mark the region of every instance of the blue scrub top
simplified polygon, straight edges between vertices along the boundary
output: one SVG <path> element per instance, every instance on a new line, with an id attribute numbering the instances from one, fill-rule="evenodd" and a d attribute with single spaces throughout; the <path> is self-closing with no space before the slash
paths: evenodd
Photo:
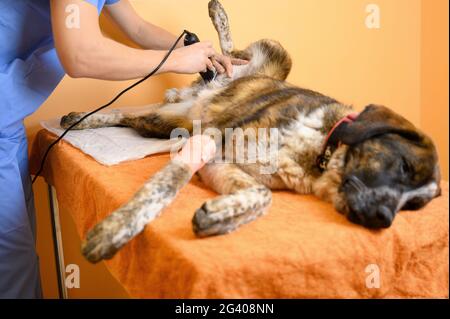
<path id="1" fill-rule="evenodd" d="M 7 136 L 7 131 L 21 124 L 24 118 L 34 112 L 49 96 L 61 80 L 65 73 L 57 56 L 54 44 L 51 26 L 50 5 L 49 0 L 0 0 L 0 137 Z M 121 0 L 84 0 L 97 7 L 99 14 L 104 5 L 116 3 Z"/>

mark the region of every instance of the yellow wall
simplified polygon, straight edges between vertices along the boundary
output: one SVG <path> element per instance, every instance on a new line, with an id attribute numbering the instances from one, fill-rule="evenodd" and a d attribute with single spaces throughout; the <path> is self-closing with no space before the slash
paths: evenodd
<path id="1" fill-rule="evenodd" d="M 292 72 L 288 80 L 295 84 L 316 90 L 353 105 L 359 110 L 369 103 L 385 104 L 403 115 L 432 135 L 438 144 L 445 178 L 448 179 L 448 93 L 447 89 L 448 75 L 448 40 L 442 25 L 448 25 L 448 9 L 442 9 L 447 0 L 377 0 L 373 1 L 361 0 L 222 0 L 231 20 L 232 31 L 236 46 L 241 48 L 253 41 L 262 38 L 278 39 L 292 55 L 294 63 Z M 26 120 L 30 139 L 39 128 L 39 120 L 58 116 L 74 110 L 90 110 L 106 102 L 131 82 L 112 82 L 83 79 L 71 79 L 66 77 L 45 104 L 33 115 Z M 177 34 L 186 29 L 196 32 L 201 39 L 218 41 L 207 13 L 207 0 L 133 0 L 133 4 L 143 17 Z M 38 205 L 39 229 L 38 248 L 41 258 L 44 292 L 47 297 L 56 297 L 54 268 L 51 251 L 51 241 L 44 183 L 40 182 L 35 188 Z M 192 80 L 193 76 L 163 75 L 151 79 L 121 99 L 116 106 L 138 105 L 160 101 L 166 88 L 186 85 Z M 85 296 L 123 296 L 124 292 L 111 279 L 102 266 L 92 266 L 82 263 L 82 286 L 80 290 L 70 292 L 72 297 Z M 74 232 L 70 218 L 63 212 L 63 232 L 67 263 L 81 263 L 79 252 L 79 240 Z M 367 3 L 377 3 L 381 10 L 381 29 L 369 30 L 365 25 Z M 101 19 L 107 33 L 118 39 L 123 37 L 113 29 L 113 25 Z"/>
<path id="2" fill-rule="evenodd" d="M 449 4 L 448 0 L 437 0 L 429 1 L 423 0 L 422 5 L 422 24 L 421 81 L 421 127 L 425 131 L 432 137 L 438 149 L 441 165 L 443 178 L 448 180 L 449 146 L 449 52 Z"/>

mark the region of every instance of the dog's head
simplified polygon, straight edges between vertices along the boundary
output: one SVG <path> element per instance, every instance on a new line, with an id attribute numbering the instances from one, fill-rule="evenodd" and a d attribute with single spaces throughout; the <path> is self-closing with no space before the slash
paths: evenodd
<path id="1" fill-rule="evenodd" d="M 349 147 L 345 157 L 342 175 L 342 180 L 339 190 L 345 204 L 340 208 L 350 221 L 371 228 L 385 228 L 390 226 L 397 212 L 402 209 L 413 210 L 421 208 L 436 196 L 440 195 L 440 175 L 436 150 L 431 139 L 418 130 L 412 123 L 385 107 L 374 105 L 370 105 L 362 112 L 354 122 L 349 124 L 339 132 L 339 139 Z"/>

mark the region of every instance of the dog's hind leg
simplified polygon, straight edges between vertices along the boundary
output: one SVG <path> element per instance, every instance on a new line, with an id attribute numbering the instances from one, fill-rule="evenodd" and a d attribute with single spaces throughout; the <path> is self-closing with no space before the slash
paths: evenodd
<path id="1" fill-rule="evenodd" d="M 125 109 L 121 111 L 117 110 L 107 113 L 100 113 L 102 112 L 95 113 L 86 118 L 80 123 L 73 127 L 73 130 L 78 130 L 100 128 L 104 127 L 119 126 L 126 126 L 121 123 L 124 119 L 133 115 L 125 111 Z M 86 112 L 71 112 L 61 118 L 60 122 L 60 126 L 64 129 L 66 129 L 80 120 L 88 113 Z M 160 104 L 154 104 L 147 107 L 145 112 L 147 113 L 158 110 L 162 105 Z"/>
<path id="2" fill-rule="evenodd" d="M 217 32 L 218 32 L 220 43 L 221 49 L 223 54 L 230 56 L 234 48 L 234 47 L 231 35 L 229 22 L 228 17 L 223 7 L 218 0 L 211 0 L 208 5 L 209 11 L 209 15 Z"/>
<path id="3" fill-rule="evenodd" d="M 252 177 L 233 164 L 208 164 L 198 172 L 202 179 L 206 184 L 222 195 L 216 198 L 206 201 L 201 208 L 196 211 L 192 221 L 195 234 L 200 237 L 224 234 L 228 233 L 236 229 L 242 225 L 252 221 L 265 213 L 271 202 L 271 191 L 266 187 L 258 182 Z"/>
<path id="4" fill-rule="evenodd" d="M 164 138 L 170 138 L 174 129 L 185 129 L 190 132 L 192 131 L 193 123 L 189 116 L 189 112 L 194 104 L 192 100 L 183 102 L 163 105 L 154 111 L 141 115 L 129 115 L 124 117 L 121 121 L 121 125 L 133 128 L 141 135 L 145 137 Z"/>
<path id="5" fill-rule="evenodd" d="M 72 129 L 76 130 L 80 130 L 94 128 L 108 127 L 115 126 L 119 126 L 125 114 L 119 113 L 97 113 L 88 117 L 78 124 Z M 84 116 L 88 113 L 82 112 L 72 112 L 61 118 L 60 125 L 63 129 L 66 129 L 80 120 Z"/>
<path id="6" fill-rule="evenodd" d="M 135 129 L 140 134 L 146 137 L 169 138 L 172 131 L 177 128 L 186 128 L 189 132 L 192 128 L 192 122 L 188 118 L 188 114 L 193 104 L 192 100 L 187 102 L 171 103 L 159 105 L 155 105 L 151 110 L 139 114 L 123 112 L 103 113 L 97 113 L 93 114 L 74 127 L 73 130 L 78 130 L 118 126 L 130 127 Z M 61 118 L 60 124 L 62 128 L 66 129 L 81 119 L 87 113 L 79 112 L 73 112 Z"/>

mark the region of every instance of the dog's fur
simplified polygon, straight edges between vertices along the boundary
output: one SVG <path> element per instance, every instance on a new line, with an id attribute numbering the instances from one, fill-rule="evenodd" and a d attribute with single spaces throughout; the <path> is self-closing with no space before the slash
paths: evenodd
<path id="1" fill-rule="evenodd" d="M 339 132 L 339 138 L 343 144 L 335 151 L 323 172 L 316 166 L 316 158 L 320 154 L 327 134 L 340 119 L 354 112 L 352 108 L 322 94 L 294 86 L 285 81 L 291 69 L 291 57 L 277 41 L 263 40 L 254 43 L 242 51 L 233 50 L 227 15 L 218 1 L 212 0 L 209 5 L 210 16 L 218 32 L 223 54 L 251 60 L 247 66 L 235 66 L 232 79 L 220 74 L 213 82 L 205 84 L 200 80 L 188 88 L 180 90 L 172 89 L 167 92 L 166 101 L 144 116 L 136 116 L 129 114 L 95 114 L 76 127 L 80 129 L 120 125 L 134 128 L 143 136 L 169 138 L 173 129 L 182 128 L 192 131 L 194 120 L 201 120 L 203 129 L 216 128 L 224 132 L 225 128 L 278 128 L 280 133 L 276 173 L 260 175 L 259 170 L 264 163 L 260 160 L 253 164 L 231 163 L 209 163 L 198 172 L 204 183 L 222 195 L 206 202 L 196 212 L 193 219 L 193 230 L 199 237 L 227 233 L 263 214 L 271 202 L 271 189 L 287 189 L 303 194 L 313 193 L 322 199 L 330 202 L 351 221 L 372 228 L 389 227 L 396 213 L 402 209 L 418 209 L 440 193 L 440 177 L 435 148 L 431 140 L 404 118 L 384 106 L 368 105 L 355 121 Z M 157 215 L 162 208 L 162 198 L 167 203 L 175 196 L 176 191 L 190 179 L 183 165 L 174 163 L 151 179 L 131 201 L 95 227 L 88 235 L 83 250 L 86 257 L 93 262 L 110 257 Z M 62 118 L 61 126 L 66 128 L 85 114 L 72 113 Z"/>

